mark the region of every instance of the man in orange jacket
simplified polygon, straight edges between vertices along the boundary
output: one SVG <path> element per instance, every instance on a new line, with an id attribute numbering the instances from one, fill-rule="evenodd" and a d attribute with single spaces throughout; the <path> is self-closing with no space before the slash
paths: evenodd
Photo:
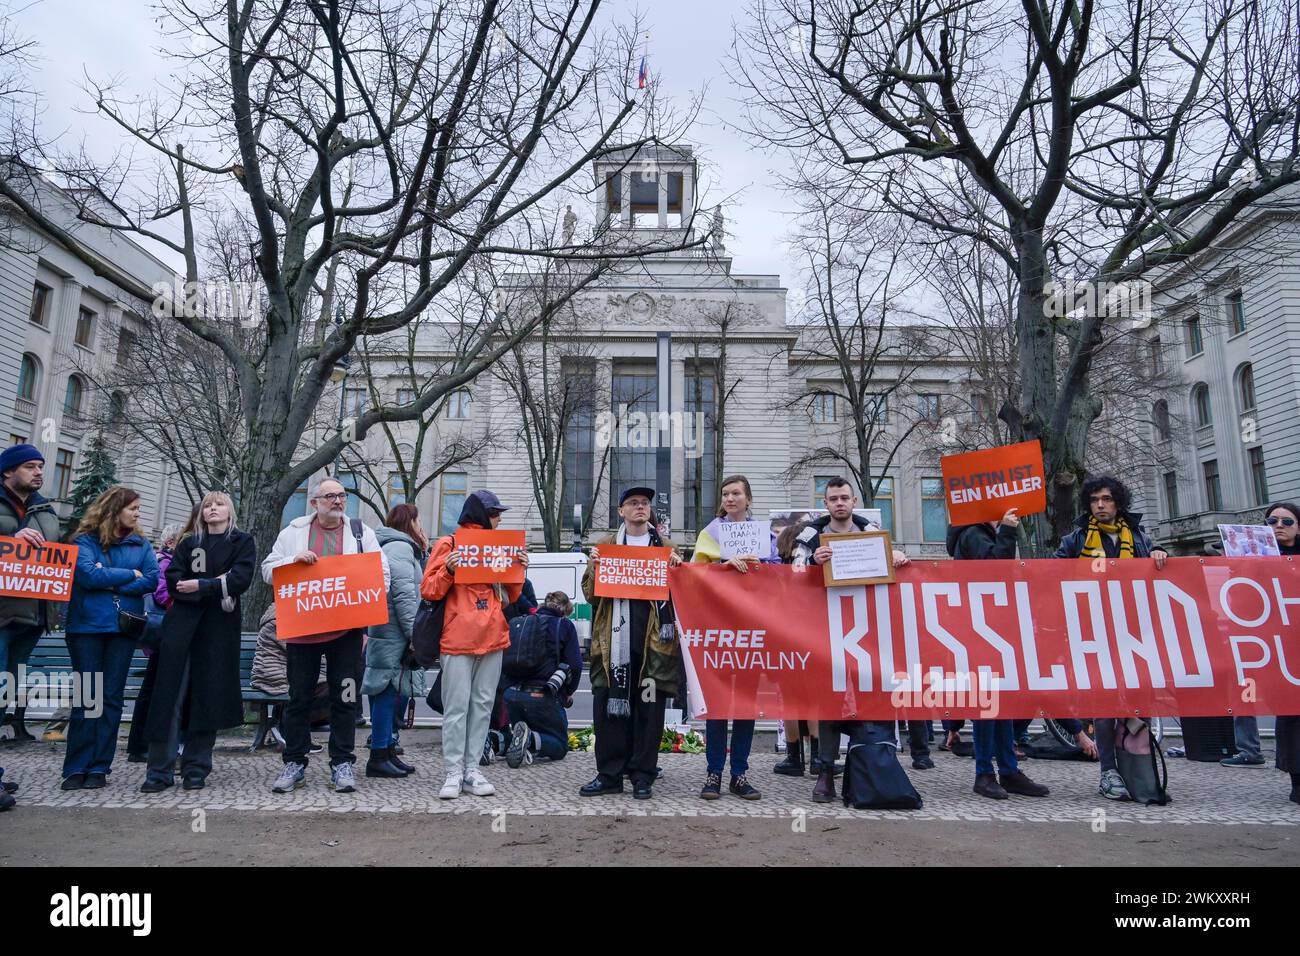
<path id="1" fill-rule="evenodd" d="M 522 584 L 469 584 L 455 581 L 457 559 L 453 535 L 437 540 L 420 586 L 421 596 L 429 601 L 444 600 L 444 616 L 440 650 L 444 715 L 442 734 L 445 780 L 438 796 L 443 799 L 456 799 L 462 791 L 489 797 L 496 791 L 477 767 L 477 759 L 488 733 L 491 714 L 501 670 L 503 652 L 511 643 L 503 607 L 519 600 Z M 496 529 L 506 508 L 491 491 L 477 490 L 467 498 L 458 521 L 459 531 Z M 521 559 L 526 569 L 529 557 L 525 553 Z"/>

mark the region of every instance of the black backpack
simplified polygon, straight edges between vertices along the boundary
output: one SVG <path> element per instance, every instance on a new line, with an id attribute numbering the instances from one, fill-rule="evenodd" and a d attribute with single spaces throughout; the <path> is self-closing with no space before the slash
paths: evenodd
<path id="1" fill-rule="evenodd" d="M 887 742 L 873 742 L 851 746 L 846 757 L 843 781 L 843 805 L 857 809 L 919 810 L 924 803 L 897 759 L 893 745 Z"/>
<path id="2" fill-rule="evenodd" d="M 510 646 L 504 652 L 502 663 L 502 674 L 514 681 L 528 680 L 546 667 L 551 657 L 551 635 L 545 622 L 536 614 L 522 614 L 509 621 Z"/>
<path id="3" fill-rule="evenodd" d="M 440 655 L 440 642 L 444 624 L 446 596 L 436 601 L 421 600 L 412 628 L 411 651 L 417 665 L 422 668 L 432 668 L 437 662 Z M 455 539 L 452 535 L 452 550 L 455 550 Z"/>

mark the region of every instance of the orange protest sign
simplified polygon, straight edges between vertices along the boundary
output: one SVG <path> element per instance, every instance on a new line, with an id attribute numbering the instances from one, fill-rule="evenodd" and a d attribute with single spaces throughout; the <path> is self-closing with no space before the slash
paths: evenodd
<path id="1" fill-rule="evenodd" d="M 669 597 L 668 580 L 669 559 L 672 552 L 670 548 L 620 545 L 602 545 L 599 549 L 600 560 L 596 563 L 595 594 L 601 597 L 622 598 L 644 600 L 663 600 Z"/>
<path id="2" fill-rule="evenodd" d="M 1035 440 L 943 457 L 940 461 L 949 522 L 958 526 L 998 520 L 1011 508 L 1018 508 L 1021 517 L 1044 512 L 1046 507 L 1044 467 L 1040 443 Z"/>
<path id="3" fill-rule="evenodd" d="M 526 552 L 526 532 L 519 531 L 467 530 L 457 532 L 455 536 L 457 563 L 454 573 L 456 583 L 469 584 L 487 583 L 520 584 L 525 580 L 526 570 L 519 560 L 519 556 Z"/>
<path id="4" fill-rule="evenodd" d="M 291 563 L 274 568 L 272 578 L 277 618 L 276 631 L 279 640 L 386 623 L 389 618 L 381 557 L 378 552 L 320 558 L 315 564 Z"/>
<path id="5" fill-rule="evenodd" d="M 40 599 L 65 602 L 69 601 L 75 569 L 78 546 L 48 542 L 41 546 L 34 546 L 21 539 L 0 536 L 0 596 Z"/>

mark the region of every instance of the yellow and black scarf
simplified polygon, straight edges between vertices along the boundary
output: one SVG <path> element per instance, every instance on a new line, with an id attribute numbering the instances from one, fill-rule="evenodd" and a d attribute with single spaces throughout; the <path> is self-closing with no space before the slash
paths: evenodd
<path id="1" fill-rule="evenodd" d="M 1133 532 L 1121 514 L 1114 524 L 1104 524 L 1098 521 L 1095 516 L 1089 516 L 1083 548 L 1079 556 L 1086 559 L 1107 558 L 1101 534 L 1119 535 L 1119 558 L 1131 558 L 1135 556 Z"/>

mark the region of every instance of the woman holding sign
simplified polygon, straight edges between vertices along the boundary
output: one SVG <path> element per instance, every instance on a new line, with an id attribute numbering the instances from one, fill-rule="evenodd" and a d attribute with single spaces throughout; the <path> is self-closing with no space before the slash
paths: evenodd
<path id="1" fill-rule="evenodd" d="M 114 757 L 129 668 L 136 646 L 136 637 L 122 632 L 132 618 L 144 618 L 143 595 L 154 590 L 159 576 L 154 549 L 139 535 L 140 495 L 131 489 L 113 485 L 91 504 L 77 529 L 72 543 L 78 546 L 76 568 L 66 621 L 66 640 L 72 665 L 85 681 L 95 674 L 102 675 L 102 714 L 89 718 L 80 702 L 73 701 L 63 772 L 62 790 L 94 789 L 105 787 Z"/>
<path id="2" fill-rule="evenodd" d="M 722 563 L 743 575 L 760 563 L 781 563 L 769 523 L 751 521 L 752 491 L 746 475 L 732 475 L 722 481 L 717 517 L 699 533 L 692 563 Z M 762 794 L 746 780 L 755 724 L 755 720 L 733 720 L 730 739 L 731 769 L 729 792 L 745 800 L 759 800 Z M 699 796 L 706 800 L 717 800 L 721 794 L 721 778 L 728 752 L 728 721 L 724 719 L 706 720 L 706 780 Z"/>
<path id="3" fill-rule="evenodd" d="M 141 792 L 159 793 L 173 786 L 175 756 L 182 725 L 186 732 L 182 762 L 183 787 L 187 790 L 202 789 L 210 772 L 217 730 L 242 724 L 243 714 L 240 674 L 241 596 L 251 585 L 258 561 L 253 536 L 238 529 L 232 500 L 225 492 L 210 492 L 202 499 L 195 531 L 181 540 L 166 571 L 166 584 L 173 601 L 164 619 L 162 641 L 158 654 L 158 676 L 144 731 L 149 742 L 147 774 Z"/>
<path id="4" fill-rule="evenodd" d="M 1289 716 L 1281 715 L 1276 718 L 1276 764 L 1278 769 L 1289 773 L 1291 785 L 1290 800 L 1300 805 L 1300 716 Z M 1269 505 L 1265 512 L 1265 522 L 1273 530 L 1281 556 L 1300 556 L 1300 506 L 1289 502 L 1281 502 Z"/>

